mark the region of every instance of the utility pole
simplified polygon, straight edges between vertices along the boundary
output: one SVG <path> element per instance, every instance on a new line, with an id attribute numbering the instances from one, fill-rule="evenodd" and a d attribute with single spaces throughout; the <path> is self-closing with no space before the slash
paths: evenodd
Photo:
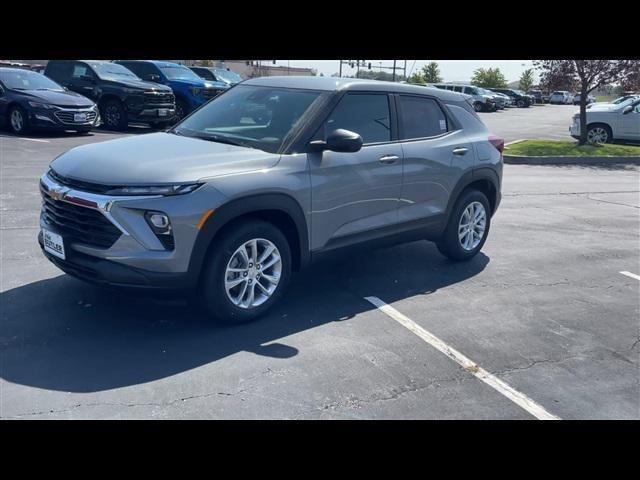
<path id="1" fill-rule="evenodd" d="M 392 81 L 394 81 L 395 83 L 396 73 L 396 60 L 394 60 L 393 63 L 393 68 Z"/>

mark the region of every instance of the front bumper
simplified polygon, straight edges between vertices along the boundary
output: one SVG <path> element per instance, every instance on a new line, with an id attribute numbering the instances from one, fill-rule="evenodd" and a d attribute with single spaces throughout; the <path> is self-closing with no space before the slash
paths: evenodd
<path id="1" fill-rule="evenodd" d="M 66 250 L 66 259 L 63 260 L 48 253 L 44 248 L 42 231 L 38 235 L 38 241 L 45 257 L 65 273 L 87 282 L 100 285 L 123 288 L 149 290 L 153 289 L 172 290 L 189 290 L 195 286 L 196 280 L 186 272 L 182 273 L 164 272 L 155 272 L 125 265 L 112 261 L 87 255 L 70 249 Z M 46 227 L 55 232 L 51 227 Z"/>
<path id="2" fill-rule="evenodd" d="M 65 261 L 53 256 L 43 250 L 44 255 L 62 270 L 77 277 L 90 282 L 121 286 L 183 290 L 195 284 L 195 272 L 190 272 L 190 264 L 194 246 L 199 234 L 198 222 L 206 211 L 225 202 L 225 197 L 207 183 L 192 193 L 172 196 L 111 196 L 78 190 L 71 180 L 56 176 L 56 181 L 46 173 L 41 179 L 41 192 L 45 200 L 40 217 L 40 226 L 61 236 L 64 245 Z M 174 243 L 173 248 L 165 248 L 151 228 L 145 218 L 145 213 L 151 211 L 163 212 L 170 218 Z M 109 235 L 108 241 L 95 241 Z M 42 247 L 43 242 L 40 234 L 38 240 Z M 52 211 L 51 202 L 55 204 Z"/>
<path id="3" fill-rule="evenodd" d="M 146 123 L 153 123 L 170 122 L 175 120 L 176 111 L 174 105 L 167 105 L 169 106 L 155 107 L 145 107 L 140 110 L 129 110 L 128 114 L 131 121 L 136 121 Z M 162 116 L 161 113 L 165 113 Z"/>

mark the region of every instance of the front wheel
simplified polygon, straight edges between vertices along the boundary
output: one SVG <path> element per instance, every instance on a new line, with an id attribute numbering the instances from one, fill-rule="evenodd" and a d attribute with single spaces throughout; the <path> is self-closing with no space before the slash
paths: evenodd
<path id="1" fill-rule="evenodd" d="M 587 127 L 587 139 L 589 143 L 594 144 L 602 144 L 609 143 L 613 140 L 611 128 L 607 125 L 603 124 L 594 124 Z"/>
<path id="2" fill-rule="evenodd" d="M 522 100 L 518 100 L 516 104 L 518 108 L 524 108 L 525 106 L 525 102 Z"/>
<path id="3" fill-rule="evenodd" d="M 475 102 L 473 105 L 475 111 L 477 112 L 481 112 L 483 109 L 483 104 L 479 102 Z"/>
<path id="4" fill-rule="evenodd" d="M 175 110 L 176 115 L 175 116 L 176 122 L 178 122 L 184 118 L 189 112 L 189 108 L 188 104 L 184 101 L 180 99 L 176 99 Z"/>
<path id="5" fill-rule="evenodd" d="M 491 212 L 489 203 L 486 196 L 482 192 L 475 190 L 468 190 L 461 195 L 454 207 L 446 228 L 441 238 L 436 244 L 439 251 L 448 258 L 455 261 L 463 261 L 471 259 L 480 251 L 486 240 L 490 228 Z"/>
<path id="6" fill-rule="evenodd" d="M 238 324 L 250 322 L 261 316 L 282 297 L 291 276 L 291 254 L 289 245 L 283 233 L 272 224 L 259 220 L 248 220 L 231 226 L 216 240 L 216 244 L 207 261 L 200 287 L 200 297 L 205 311 L 218 322 L 229 324 Z"/>
<path id="7" fill-rule="evenodd" d="M 12 132 L 18 135 L 26 133 L 29 129 L 28 118 L 25 112 L 20 106 L 15 106 L 10 109 L 9 114 L 9 126 Z"/>
<path id="8" fill-rule="evenodd" d="M 116 100 L 108 100 L 100 107 L 100 113 L 103 123 L 106 128 L 111 130 L 122 131 L 126 129 L 128 125 L 128 119 L 127 114 L 121 102 Z"/>

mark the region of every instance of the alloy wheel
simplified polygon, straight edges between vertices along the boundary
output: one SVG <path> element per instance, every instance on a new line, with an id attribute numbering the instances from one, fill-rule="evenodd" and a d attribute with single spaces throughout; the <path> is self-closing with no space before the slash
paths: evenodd
<path id="1" fill-rule="evenodd" d="M 117 127 L 120 123 L 121 117 L 119 109 L 116 105 L 110 104 L 105 109 L 104 116 L 104 120 L 107 125 L 111 127 Z"/>
<path id="2" fill-rule="evenodd" d="M 247 309 L 258 307 L 268 300 L 276 290 L 280 281 L 282 270 L 282 259 L 279 250 L 271 241 L 261 238 L 255 238 L 246 242 L 237 249 L 231 257 L 227 265 L 225 273 L 225 289 L 228 299 L 237 307 Z"/>
<path id="3" fill-rule="evenodd" d="M 587 134 L 587 139 L 589 143 L 596 144 L 600 144 L 607 143 L 609 135 L 605 128 L 599 127 L 594 127 L 589 130 Z"/>
<path id="4" fill-rule="evenodd" d="M 12 128 L 16 132 L 20 132 L 23 130 L 24 126 L 24 117 L 20 111 L 21 110 L 16 109 L 12 111 L 11 116 L 11 120 L 10 118 Z"/>
<path id="5" fill-rule="evenodd" d="M 463 212 L 460 219 L 458 229 L 458 237 L 460 244 L 465 251 L 472 251 L 478 246 L 484 237 L 486 226 L 486 211 L 482 203 L 475 201 L 467 206 Z"/>

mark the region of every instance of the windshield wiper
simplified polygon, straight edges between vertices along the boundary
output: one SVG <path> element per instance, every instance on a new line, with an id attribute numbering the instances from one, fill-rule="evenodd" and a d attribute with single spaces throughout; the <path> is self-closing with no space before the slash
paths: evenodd
<path id="1" fill-rule="evenodd" d="M 223 136 L 219 136 L 214 134 L 209 134 L 201 135 L 195 134 L 194 137 L 204 140 L 227 144 L 236 146 L 240 146 L 250 148 L 257 148 L 247 143 L 235 140 Z"/>

